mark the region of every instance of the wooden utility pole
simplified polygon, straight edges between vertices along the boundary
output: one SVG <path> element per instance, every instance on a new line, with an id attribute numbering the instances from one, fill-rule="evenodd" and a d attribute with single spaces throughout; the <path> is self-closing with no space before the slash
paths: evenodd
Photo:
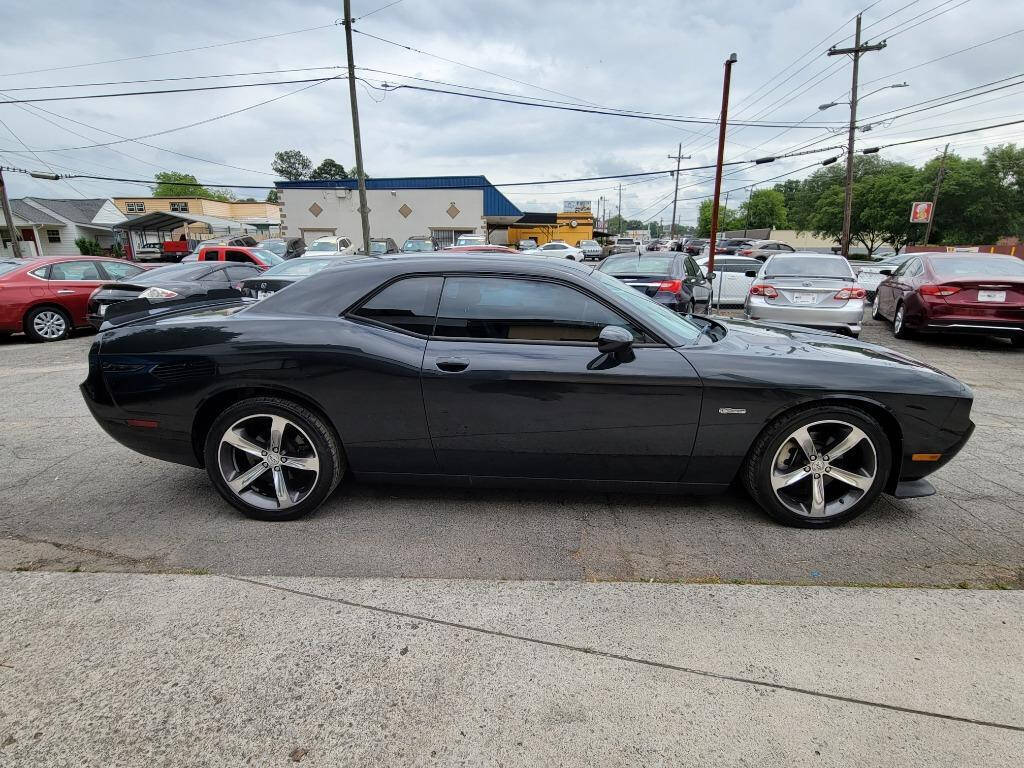
<path id="1" fill-rule="evenodd" d="M 360 125 L 359 121 L 356 88 L 352 33 L 351 0 L 343 0 L 344 20 L 347 54 L 348 78 L 353 131 L 354 148 L 358 183 L 359 204 L 359 210 L 361 221 L 364 253 L 370 255 L 370 231 L 368 214 L 370 210 L 367 203 L 365 176 L 361 145 Z"/>
<path id="2" fill-rule="evenodd" d="M 15 228 L 13 220 L 13 215 L 10 206 L 3 178 L 2 169 L 0 169 L 0 204 L 2 207 L 6 226 L 11 239 L 11 247 L 16 258 L 22 258 L 23 256 L 20 245 L 20 231 Z"/>
<path id="3" fill-rule="evenodd" d="M 623 228 L 622 205 L 621 206 L 622 198 L 622 187 L 621 182 L 618 186 L 618 215 L 619 219 L 618 234 L 622 235 Z"/>
<path id="4" fill-rule="evenodd" d="M 944 148 L 937 175 L 934 188 L 932 201 L 931 214 L 927 223 L 924 238 L 924 246 L 929 243 L 936 212 L 938 198 L 946 167 L 946 162 L 948 153 L 949 143 L 947 143 Z"/>
<path id="5" fill-rule="evenodd" d="M 681 156 L 681 143 L 679 143 L 676 156 L 668 156 L 669 159 L 676 159 L 675 184 L 675 189 L 673 199 L 673 204 L 671 224 L 670 237 L 674 236 L 675 232 L 676 224 L 677 202 L 678 198 L 680 166 L 681 159 L 690 159 L 691 156 Z"/>
<path id="6" fill-rule="evenodd" d="M 858 96 L 859 59 L 862 53 L 880 50 L 886 47 L 886 41 L 871 45 L 861 43 L 862 16 L 858 14 L 856 18 L 855 31 L 855 43 L 853 47 L 840 49 L 833 47 L 827 52 L 827 56 L 844 55 L 851 55 L 853 63 L 852 70 L 852 84 L 850 94 L 850 115 L 848 131 L 847 158 L 845 185 L 844 212 L 841 251 L 842 255 L 848 258 L 851 239 L 852 204 L 853 198 L 853 166 Z"/>
<path id="7" fill-rule="evenodd" d="M 721 194 L 721 188 L 725 141 L 727 126 L 728 107 L 731 78 L 731 69 L 738 59 L 736 54 L 732 53 L 724 64 L 725 69 L 724 76 L 718 147 L 709 246 L 709 258 L 706 271 L 709 275 L 714 271 L 718 222 L 719 216 L 719 198 Z M 710 312 L 711 301 L 709 301 L 705 309 Z"/>

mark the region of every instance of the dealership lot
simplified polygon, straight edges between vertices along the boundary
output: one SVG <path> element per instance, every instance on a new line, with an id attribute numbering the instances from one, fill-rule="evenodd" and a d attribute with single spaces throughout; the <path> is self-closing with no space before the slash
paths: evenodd
<path id="1" fill-rule="evenodd" d="M 873 509 L 845 527 L 823 531 L 790 530 L 773 524 L 739 491 L 715 498 L 431 489 L 347 483 L 310 519 L 271 525 L 243 519 L 217 496 L 202 472 L 141 457 L 107 438 L 89 415 L 76 387 L 84 377 L 88 334 L 54 344 L 30 344 L 19 336 L 0 342 L 0 370 L 3 472 L 4 513 L 0 517 L 0 568 L 26 570 L 196 571 L 242 575 L 347 576 L 557 580 L 758 581 L 787 583 L 1024 586 L 1024 536 L 1021 532 L 1023 480 L 1018 459 L 1024 449 L 1024 430 L 1017 412 L 1024 393 L 1024 352 L 1000 340 L 959 337 L 897 342 L 887 326 L 868 320 L 861 339 L 883 343 L 946 370 L 974 387 L 976 433 L 959 457 L 935 475 L 936 497 L 901 501 L 883 496 Z"/>

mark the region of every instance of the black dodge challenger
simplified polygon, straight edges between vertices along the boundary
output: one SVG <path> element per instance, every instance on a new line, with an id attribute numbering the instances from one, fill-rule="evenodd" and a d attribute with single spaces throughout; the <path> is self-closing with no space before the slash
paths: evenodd
<path id="1" fill-rule="evenodd" d="M 312 511 L 330 495 L 345 473 L 372 481 L 693 493 L 720 491 L 738 480 L 773 518 L 787 524 L 821 528 L 847 521 L 865 510 L 883 490 L 900 498 L 934 493 L 924 477 L 954 457 L 972 433 L 970 389 L 943 372 L 879 346 L 806 329 L 676 314 L 622 282 L 579 263 L 517 255 L 421 255 L 361 258 L 321 272 L 257 302 L 228 301 L 216 306 L 152 308 L 148 317 L 104 325 L 89 354 L 89 374 L 81 389 L 94 417 L 113 438 L 143 454 L 204 469 L 221 495 L 246 515 L 263 520 L 291 519 Z"/>

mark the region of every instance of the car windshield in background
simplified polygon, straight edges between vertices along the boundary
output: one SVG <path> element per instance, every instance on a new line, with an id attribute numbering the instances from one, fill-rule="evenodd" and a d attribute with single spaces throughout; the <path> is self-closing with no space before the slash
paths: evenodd
<path id="1" fill-rule="evenodd" d="M 933 269 L 942 280 L 953 280 L 965 277 L 1001 277 L 1024 278 L 1024 260 L 1011 256 L 1000 257 L 986 256 L 963 256 L 965 257 L 937 258 L 932 260 Z"/>
<path id="2" fill-rule="evenodd" d="M 191 281 L 197 279 L 211 270 L 211 263 L 200 263 L 177 264 L 154 268 L 129 279 L 133 282 L 146 283 L 165 281 Z"/>
<path id="3" fill-rule="evenodd" d="M 24 266 L 25 262 L 11 261 L 0 261 L 0 276 L 14 270 L 21 266 Z"/>
<path id="4" fill-rule="evenodd" d="M 635 243 L 633 239 L 627 238 L 619 238 L 616 242 L 616 244 L 621 245 L 634 245 Z"/>
<path id="5" fill-rule="evenodd" d="M 263 262 L 272 266 L 280 264 L 285 260 L 281 257 L 271 251 L 264 249 L 258 248 L 254 250 L 254 254 Z"/>
<path id="6" fill-rule="evenodd" d="M 632 287 L 608 274 L 596 270 L 591 274 L 617 295 L 621 303 L 631 310 L 655 330 L 663 330 L 674 333 L 689 342 L 695 341 L 702 333 L 701 328 L 681 315 L 669 309 Z"/>
<path id="7" fill-rule="evenodd" d="M 412 252 L 431 252 L 434 250 L 433 245 L 430 241 L 424 240 L 408 240 L 403 244 L 402 251 L 407 253 Z"/>
<path id="8" fill-rule="evenodd" d="M 263 272 L 259 277 L 288 276 L 295 276 L 304 277 L 315 273 L 331 264 L 336 264 L 338 260 L 324 259 L 309 259 L 303 258 L 286 261 Z"/>
<path id="9" fill-rule="evenodd" d="M 597 246 L 598 244 L 596 241 L 592 240 L 582 240 L 579 245 L 582 247 L 583 246 Z"/>
<path id="10" fill-rule="evenodd" d="M 668 256 L 645 255 L 640 257 L 633 256 L 629 257 L 610 257 L 600 266 L 600 271 L 613 275 L 641 274 L 648 275 L 652 274 L 657 275 L 668 274 L 674 257 Z"/>
<path id="11" fill-rule="evenodd" d="M 280 241 L 264 241 L 259 244 L 259 248 L 263 250 L 268 250 L 280 256 L 285 254 L 287 250 L 287 247 L 285 243 Z"/>
<path id="12" fill-rule="evenodd" d="M 388 249 L 388 243 L 381 241 L 372 241 L 370 244 L 370 250 L 371 254 L 375 254 L 386 253 Z"/>
<path id="13" fill-rule="evenodd" d="M 318 242 L 315 242 L 308 246 L 307 251 L 322 252 L 336 252 L 339 250 L 337 245 L 335 242 L 327 241 L 322 241 Z"/>
<path id="14" fill-rule="evenodd" d="M 830 278 L 853 279 L 852 271 L 847 261 L 840 257 L 830 257 L 789 256 L 772 258 L 767 265 L 765 273 L 766 277 L 782 277 L 786 276 L 807 277 L 825 277 Z"/>

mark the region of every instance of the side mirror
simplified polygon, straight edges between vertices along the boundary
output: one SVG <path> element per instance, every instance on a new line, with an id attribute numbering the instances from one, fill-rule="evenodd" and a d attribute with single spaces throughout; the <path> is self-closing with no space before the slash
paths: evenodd
<path id="1" fill-rule="evenodd" d="M 890 269 L 880 269 L 880 274 L 888 276 L 892 276 L 892 270 Z"/>
<path id="2" fill-rule="evenodd" d="M 758 273 L 756 272 L 758 271 L 747 271 L 746 273 L 745 271 L 745 276 L 749 278 L 756 278 Z"/>
<path id="3" fill-rule="evenodd" d="M 717 279 L 718 275 L 717 271 L 712 271 L 706 275 L 707 279 L 713 280 Z"/>
<path id="4" fill-rule="evenodd" d="M 598 340 L 598 350 L 603 354 L 614 354 L 618 355 L 631 349 L 633 342 L 633 335 L 628 331 L 622 327 L 609 325 L 602 328 Z"/>

